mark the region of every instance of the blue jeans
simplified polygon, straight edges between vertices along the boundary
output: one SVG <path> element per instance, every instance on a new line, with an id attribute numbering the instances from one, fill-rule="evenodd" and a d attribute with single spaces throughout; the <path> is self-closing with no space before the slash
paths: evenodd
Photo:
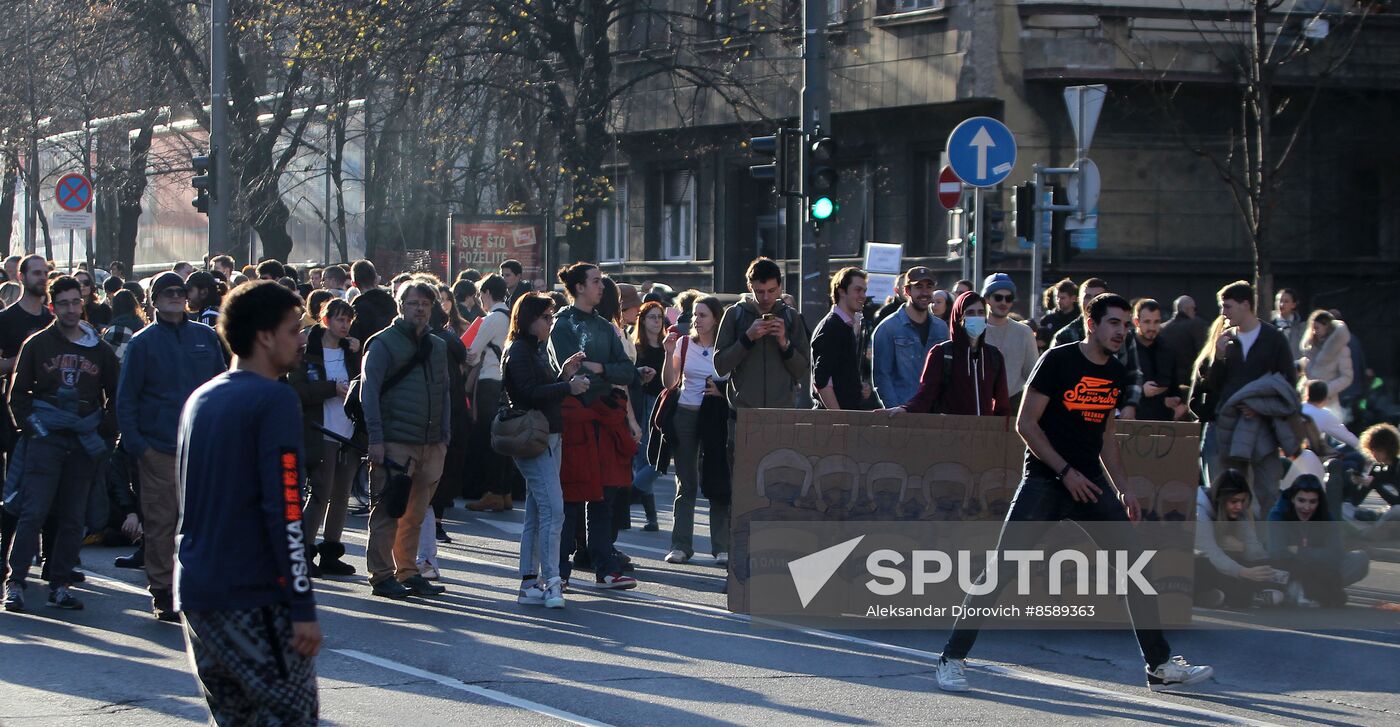
<path id="1" fill-rule="evenodd" d="M 560 576 L 559 565 L 560 542 L 564 524 L 564 508 L 560 478 L 561 454 L 561 434 L 549 434 L 549 448 L 543 453 L 530 459 L 514 458 L 515 465 L 525 480 L 527 492 L 523 530 L 521 535 L 520 568 L 521 578 L 535 574 L 544 582 Z"/>
<path id="2" fill-rule="evenodd" d="M 645 494 L 652 494 L 654 481 L 659 477 L 659 472 L 649 464 L 647 454 L 651 430 L 646 418 L 653 409 L 657 396 L 643 395 L 640 411 L 645 413 L 639 416 L 642 432 L 642 437 L 632 464 L 632 469 L 634 476 L 632 487 L 635 491 Z"/>
<path id="3" fill-rule="evenodd" d="M 1087 522 L 1129 522 L 1127 512 L 1120 501 L 1112 495 L 1103 476 L 1092 479 L 1103 491 L 1096 502 L 1076 502 L 1062 483 L 1055 479 L 1027 475 L 1021 482 L 1006 517 L 996 552 L 1033 549 L 1040 538 L 1063 519 Z M 1130 589 L 1128 606 L 1142 654 L 1149 668 L 1154 668 L 1170 659 L 1170 648 L 1158 625 L 1160 621 L 1155 599 Z M 981 618 L 963 617 L 957 620 L 943 651 L 943 658 L 964 660 L 978 637 Z M 963 602 L 965 607 L 981 608 L 995 606 L 1002 588 L 1013 579 L 1016 562 L 999 558 L 997 588 L 982 596 L 968 595 Z M 1140 548 L 1134 543 L 1122 538 L 1123 542 L 1098 542 L 1099 548 L 1135 552 Z M 1005 526 L 1011 523 L 1022 524 L 1009 532 Z M 1029 526 L 1025 523 L 1039 523 L 1041 527 Z"/>

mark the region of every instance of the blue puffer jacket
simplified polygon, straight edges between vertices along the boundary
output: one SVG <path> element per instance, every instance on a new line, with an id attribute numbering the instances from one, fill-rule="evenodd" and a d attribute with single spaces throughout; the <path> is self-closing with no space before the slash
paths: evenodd
<path id="1" fill-rule="evenodd" d="M 164 454 L 175 455 L 178 426 L 182 408 L 193 391 L 227 369 L 220 339 L 213 329 L 202 323 L 183 321 L 176 324 L 164 322 L 146 326 L 132 338 L 125 352 L 117 394 L 117 416 L 124 448 L 133 456 L 140 458 L 149 448 Z"/>

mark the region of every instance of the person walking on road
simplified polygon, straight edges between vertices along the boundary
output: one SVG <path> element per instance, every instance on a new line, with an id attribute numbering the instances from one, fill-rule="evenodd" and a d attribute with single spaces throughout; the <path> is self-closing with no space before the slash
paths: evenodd
<path id="1" fill-rule="evenodd" d="M 222 310 L 220 329 L 234 354 L 232 368 L 195 390 L 179 416 L 178 453 L 182 517 L 177 543 L 178 572 L 174 605 L 184 614 L 187 651 L 215 725 L 316 725 L 319 711 L 314 659 L 322 642 L 310 575 L 300 499 L 302 444 L 301 406 L 294 391 L 278 380 L 293 369 L 299 359 L 301 299 L 275 282 L 260 282 L 235 289 Z"/>
<path id="2" fill-rule="evenodd" d="M 996 553 L 1034 548 L 1041 537 L 1063 519 L 1088 522 L 1127 522 L 1141 519 L 1138 502 L 1120 488 L 1127 481 L 1115 431 L 1115 412 L 1127 387 L 1127 370 L 1114 356 L 1127 336 L 1131 305 L 1118 295 L 1102 294 L 1085 305 L 1086 337 L 1076 344 L 1057 346 L 1042 356 L 1031 377 L 1015 427 L 1027 445 L 1022 479 L 1003 526 Z M 1158 627 L 1157 601 L 1138 592 L 1127 597 L 1151 690 L 1192 685 L 1210 678 L 1214 671 L 1208 666 L 1192 666 L 1183 657 L 1171 655 L 1169 644 Z M 979 635 L 980 616 L 959 617 L 942 652 L 935 677 L 944 691 L 968 691 L 964 662 Z M 995 577 L 997 586 L 982 595 L 965 597 L 964 609 L 985 609 L 995 605 L 1003 587 L 1012 580 L 1015 562 L 998 557 L 995 574 L 983 573 L 983 579 Z M 1106 550 L 1139 550 L 1129 537 L 1117 537 L 1097 545 Z"/>
<path id="3" fill-rule="evenodd" d="M 467 364 L 481 367 L 472 398 L 476 416 L 472 431 L 472 469 L 476 476 L 480 497 L 467 505 L 468 510 L 498 512 L 513 509 L 512 490 L 513 474 L 509 458 L 500 455 L 490 448 L 490 427 L 499 406 L 502 388 L 502 372 L 501 359 L 511 321 L 511 309 L 506 302 L 511 291 L 503 277 L 492 274 L 485 277 L 477 287 L 483 309 L 487 311 L 467 349 Z"/>
<path id="4" fill-rule="evenodd" d="M 513 308 L 504 365 L 504 394 L 511 407 L 518 411 L 536 410 L 543 413 L 549 425 L 548 448 L 533 458 L 515 457 L 515 465 L 525 478 L 527 491 L 519 564 L 521 582 L 517 602 L 526 605 L 543 605 L 548 608 L 562 608 L 565 602 L 561 571 L 560 544 L 564 521 L 564 505 L 560 480 L 563 422 L 560 406 L 566 396 L 583 394 L 590 386 L 587 377 L 577 375 L 584 358 L 583 351 L 573 355 L 556 378 L 549 364 L 546 347 L 553 324 L 553 301 L 547 295 L 528 293 L 517 300 Z"/>
<path id="5" fill-rule="evenodd" d="M 730 474 L 726 452 L 728 405 L 720 388 L 725 380 L 716 374 L 713 364 L 715 335 L 723 310 L 718 298 L 707 296 L 695 301 L 690 335 L 684 338 L 676 330 L 668 334 L 663 344 L 667 353 L 662 373 L 664 385 L 669 388 L 679 385 L 680 392 L 673 425 L 676 437 L 673 448 L 678 486 L 673 508 L 672 549 L 665 557 L 667 563 L 685 563 L 694 555 L 693 531 L 697 496 L 702 493 L 710 503 L 710 532 L 711 552 L 717 565 L 727 565 L 729 552 Z"/>
<path id="6" fill-rule="evenodd" d="M 52 513 L 54 517 L 52 555 L 45 564 L 50 590 L 48 604 L 61 609 L 78 610 L 83 605 L 69 590 L 83 536 L 84 518 L 97 464 L 108 451 L 103 434 L 113 414 L 119 364 L 113 349 L 99 338 L 95 327 L 83 320 L 84 302 L 79 282 L 65 275 L 51 282 L 48 292 L 57 316 L 54 322 L 29 338 L 21 347 L 9 394 L 9 407 L 25 434 L 15 451 L 6 480 L 6 505 L 18 518 L 14 539 L 8 554 L 11 578 L 6 582 L 5 610 L 24 610 L 23 595 L 27 574 L 39 545 L 40 532 Z"/>
<path id="7" fill-rule="evenodd" d="M 186 318 L 187 294 L 183 280 L 175 272 L 164 272 L 151 283 L 150 293 L 156 309 L 156 322 L 141 329 L 129 342 L 123 360 L 117 395 L 117 416 L 123 444 L 128 454 L 137 459 L 144 533 L 146 570 L 156 618 L 173 623 L 179 618 L 172 601 L 175 537 L 179 516 L 179 494 L 177 483 L 176 437 L 180 411 L 193 391 L 226 369 L 222 343 L 214 329 Z"/>
<path id="8" fill-rule="evenodd" d="M 361 402 L 368 436 L 372 494 L 366 562 L 374 595 L 391 598 L 441 595 L 447 589 L 422 578 L 417 563 L 421 527 L 442 473 L 451 432 L 448 357 L 445 343 L 428 330 L 432 311 L 438 300 L 434 285 L 419 279 L 411 279 L 398 286 L 397 295 L 400 314 L 389 327 L 375 334 L 366 344 L 362 378 Z M 410 469 L 411 486 L 404 514 L 396 519 L 389 514 L 382 495 L 390 476 L 385 466 L 387 460 Z M 372 293 L 364 292 L 357 301 Z"/>

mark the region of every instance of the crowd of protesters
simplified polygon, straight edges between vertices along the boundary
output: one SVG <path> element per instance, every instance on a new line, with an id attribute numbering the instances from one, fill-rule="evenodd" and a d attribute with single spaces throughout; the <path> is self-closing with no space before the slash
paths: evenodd
<path id="1" fill-rule="evenodd" d="M 1216 294 L 1221 317 L 1208 322 L 1191 298 L 1122 300 L 1104 279 L 1062 280 L 1042 292 L 1047 314 L 1037 322 L 1015 314 L 1019 288 L 1005 272 L 942 290 L 932 269 L 914 266 L 886 300 L 870 300 L 865 271 L 844 267 L 830 278 L 830 311 L 811 330 L 786 293 L 781 266 L 762 257 L 746 269 L 747 292 L 727 307 L 717 295 L 612 280 L 596 265 L 580 262 L 559 269 L 557 290 L 537 292 L 517 260 L 487 274 L 468 269 L 449 283 L 427 273 L 401 273 L 386 281 L 368 260 L 301 271 L 272 259 L 238 269 L 230 256 L 214 256 L 202 270 L 184 262 L 140 282 L 122 280 L 122 266 L 60 273 L 40 255 L 6 260 L 0 355 L 9 406 L 3 409 L 5 610 L 23 612 L 31 565 L 41 561 L 50 606 L 76 611 L 79 550 L 85 541 L 137 546 L 116 565 L 145 569 L 154 617 L 184 624 L 215 717 L 257 710 L 248 694 L 277 695 L 288 715 L 315 713 L 313 657 L 320 641 L 310 579 L 360 573 L 343 540 L 357 480 L 367 488 L 368 541 L 363 562 L 372 595 L 394 599 L 444 594 L 437 544 L 452 541 L 442 520 L 459 497 L 470 511 L 501 512 L 523 505 L 518 603 L 562 609 L 576 571 L 591 571 L 597 589 L 637 588 L 630 560 L 616 540 L 641 505 L 647 531 L 660 530 L 654 483 L 666 471 L 676 474 L 668 564 L 694 560 L 697 501 L 709 501 L 709 563 L 726 567 L 737 411 L 795 407 L 1015 418 L 1033 453 L 1054 452 L 1063 413 L 1046 405 L 1071 372 L 1093 369 L 1122 390 L 1108 418 L 1200 423 L 1202 480 L 1197 503 L 1197 599 L 1204 607 L 1338 606 L 1367 571 L 1366 554 L 1344 549 L 1347 537 L 1389 538 L 1400 525 L 1400 431 L 1388 423 L 1351 433 L 1360 348 L 1336 310 L 1300 315 L 1295 291 L 1281 290 L 1273 314 L 1257 312 L 1254 287 L 1237 281 Z M 279 676 L 238 670 L 213 655 L 250 631 L 297 667 Z M 1035 480 L 1093 487 L 1098 466 L 1055 454 L 1042 456 Z M 493 436 L 508 417 L 527 417 L 539 427 L 527 452 L 497 448 Z M 220 561 L 220 544 L 257 529 L 260 521 L 285 534 Z M 1201 675 L 1149 657 L 1149 672 L 1169 681 Z M 940 665 L 940 685 L 962 686 L 961 658 Z M 964 655 L 976 628 L 967 626 L 956 647 Z M 1373 491 L 1391 508 L 1386 512 L 1364 504 Z M 229 688 L 229 679 L 260 682 L 248 691 Z M 1288 523 L 1317 525 L 1311 538 Z"/>

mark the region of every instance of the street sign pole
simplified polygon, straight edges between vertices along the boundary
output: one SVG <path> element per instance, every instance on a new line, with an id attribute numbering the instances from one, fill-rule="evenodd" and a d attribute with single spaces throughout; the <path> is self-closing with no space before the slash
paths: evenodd
<path id="1" fill-rule="evenodd" d="M 230 206 L 234 195 L 230 185 L 229 157 L 227 84 L 229 0 L 211 0 L 211 82 L 210 149 L 213 165 L 213 192 L 210 199 L 208 219 L 209 223 L 208 250 L 210 255 L 226 254 Z"/>
<path id="2" fill-rule="evenodd" d="M 985 224 L 984 197 L 982 188 L 976 187 L 974 191 L 974 242 L 969 251 L 971 274 L 969 279 L 973 284 L 973 290 L 979 290 L 983 276 L 985 237 Z"/>
<path id="3" fill-rule="evenodd" d="M 819 126 L 830 132 L 827 68 L 827 48 L 828 0 L 804 0 L 803 86 L 801 93 L 801 113 L 800 126 L 804 136 L 801 145 L 801 160 L 799 177 L 802 181 L 804 198 L 809 190 L 805 189 L 809 158 L 810 139 L 814 138 Z M 809 215 L 809 205 L 804 201 L 801 205 L 801 245 L 799 259 L 801 283 L 798 287 L 800 309 L 809 326 L 820 320 L 826 313 L 829 246 L 819 233 Z"/>

